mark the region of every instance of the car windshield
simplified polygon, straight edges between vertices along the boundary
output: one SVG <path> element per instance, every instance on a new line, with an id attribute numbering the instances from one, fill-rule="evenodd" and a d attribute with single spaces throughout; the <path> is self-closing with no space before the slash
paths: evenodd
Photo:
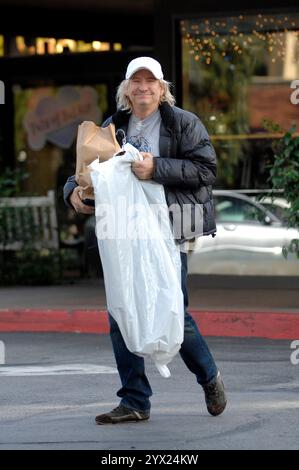
<path id="1" fill-rule="evenodd" d="M 241 199 L 227 196 L 216 196 L 215 199 L 215 215 L 218 222 L 239 222 L 262 223 L 265 218 L 265 213 L 253 204 L 250 203 Z"/>
<path id="2" fill-rule="evenodd" d="M 277 205 L 274 203 L 270 203 L 262 201 L 261 200 L 261 204 L 266 207 L 266 209 L 272 212 L 279 220 L 285 224 L 287 223 L 288 219 L 288 209 L 284 207 L 281 207 Z"/>

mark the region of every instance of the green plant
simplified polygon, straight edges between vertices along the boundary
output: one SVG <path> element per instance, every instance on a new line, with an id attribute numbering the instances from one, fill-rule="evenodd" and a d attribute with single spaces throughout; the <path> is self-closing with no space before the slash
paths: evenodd
<path id="1" fill-rule="evenodd" d="M 15 252 L 1 252 L 0 255 L 1 259 L 0 274 L 1 285 L 14 285 L 18 284 L 23 285 L 49 285 L 57 283 L 60 278 L 60 265 L 59 250 L 50 250 L 44 249 L 40 250 L 26 249 Z"/>
<path id="2" fill-rule="evenodd" d="M 271 184 L 273 190 L 283 189 L 285 199 L 290 203 L 290 207 L 287 212 L 288 227 L 299 228 L 299 137 L 294 135 L 297 126 L 293 126 L 289 131 L 285 133 L 281 140 L 275 145 L 274 154 L 274 159 L 272 164 L 267 166 L 270 170 L 270 176 L 267 181 Z M 286 257 L 288 252 L 292 252 L 296 253 L 299 259 L 299 239 L 293 239 L 290 245 L 284 249 L 284 254 Z"/>
<path id="3" fill-rule="evenodd" d="M 244 39 L 234 35 L 218 35 L 209 39 L 206 35 L 200 38 L 200 46 L 193 47 L 199 37 L 190 30 L 191 42 L 187 41 L 183 43 L 184 97 L 184 107 L 198 115 L 205 125 L 210 135 L 216 137 L 212 140 L 218 159 L 217 165 L 218 171 L 217 183 L 220 187 L 235 188 L 238 171 L 248 157 L 251 143 L 242 137 L 238 138 L 240 134 L 246 135 L 250 133 L 250 111 L 248 107 L 248 94 L 253 74 L 257 68 L 262 66 L 264 59 L 264 49 L 254 36 L 249 37 L 251 42 L 244 46 Z"/>
<path id="4" fill-rule="evenodd" d="M 21 193 L 21 184 L 24 179 L 28 178 L 29 174 L 25 172 L 18 168 L 18 169 L 5 168 L 2 174 L 0 174 L 0 197 L 9 197 L 17 195 Z"/>

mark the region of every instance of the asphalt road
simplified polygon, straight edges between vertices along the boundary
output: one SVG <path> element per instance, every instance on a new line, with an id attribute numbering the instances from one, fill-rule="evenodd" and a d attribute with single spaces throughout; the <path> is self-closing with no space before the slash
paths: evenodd
<path id="1" fill-rule="evenodd" d="M 151 361 L 147 361 L 148 374 L 153 390 L 151 419 L 147 422 L 105 426 L 97 426 L 94 422 L 95 415 L 113 408 L 118 402 L 115 393 L 120 384 L 116 370 L 109 337 L 104 335 L 63 334 L 1 333 L 0 338 L 5 344 L 6 363 L 0 366 L 1 386 L 0 417 L 0 449 L 94 449 L 98 450 L 163 449 L 167 450 L 236 449 L 298 449 L 299 383 L 299 365 L 292 365 L 290 361 L 291 350 L 289 341 L 274 341 L 258 339 L 218 338 L 208 338 L 208 342 L 220 368 L 226 385 L 229 401 L 227 411 L 220 417 L 210 417 L 206 410 L 202 391 L 191 374 L 185 367 L 179 355 L 170 365 L 172 376 L 166 380 L 159 375 Z"/>

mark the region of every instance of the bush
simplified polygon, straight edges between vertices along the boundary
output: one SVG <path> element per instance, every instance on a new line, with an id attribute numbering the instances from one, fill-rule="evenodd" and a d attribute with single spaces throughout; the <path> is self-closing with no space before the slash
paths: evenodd
<path id="1" fill-rule="evenodd" d="M 61 277 L 61 265 L 60 254 L 58 250 L 51 250 L 43 249 L 38 251 L 38 250 L 25 249 L 16 252 L 4 251 L 0 253 L 1 262 L 0 267 L 0 281 L 1 285 L 13 285 L 17 284 L 24 285 L 49 285 L 57 283 Z"/>
<path id="2" fill-rule="evenodd" d="M 293 135 L 297 127 L 293 126 L 282 138 L 277 144 L 274 149 L 274 159 L 273 164 L 269 165 L 270 175 L 268 181 L 271 185 L 273 190 L 284 189 L 283 197 L 290 203 L 290 207 L 287 212 L 287 222 L 289 227 L 299 229 L 299 137 Z M 284 247 L 284 254 L 286 257 L 288 252 L 296 253 L 299 259 L 299 240 L 294 238 L 288 247 Z"/>
<path id="3" fill-rule="evenodd" d="M 29 173 L 24 172 L 20 169 L 14 169 L 6 168 L 0 175 L 0 197 L 9 197 L 13 196 L 20 195 L 21 191 L 21 184 L 24 179 L 28 178 Z"/>

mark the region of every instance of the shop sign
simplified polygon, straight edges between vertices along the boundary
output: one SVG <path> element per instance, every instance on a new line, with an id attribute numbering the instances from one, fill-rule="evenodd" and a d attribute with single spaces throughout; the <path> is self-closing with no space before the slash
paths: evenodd
<path id="1" fill-rule="evenodd" d="M 33 150 L 41 150 L 45 145 L 47 141 L 59 147 L 65 149 L 69 148 L 72 144 L 77 134 L 78 125 L 84 120 L 88 120 L 96 122 L 100 120 L 100 111 L 97 104 L 98 96 L 96 90 L 89 86 L 82 87 L 68 86 L 60 87 L 56 95 L 41 98 L 36 104 L 34 108 L 28 111 L 25 115 L 23 125 L 27 132 L 28 142 L 29 147 Z"/>

